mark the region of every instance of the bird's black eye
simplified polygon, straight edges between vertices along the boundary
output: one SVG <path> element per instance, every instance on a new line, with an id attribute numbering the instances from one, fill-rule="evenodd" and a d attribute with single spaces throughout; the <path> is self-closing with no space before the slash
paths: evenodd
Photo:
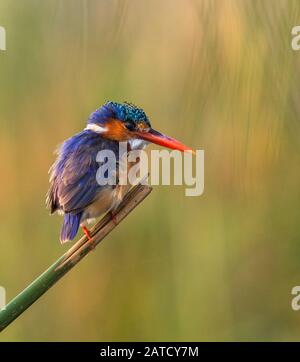
<path id="1" fill-rule="evenodd" d="M 131 131 L 134 131 L 136 127 L 135 123 L 131 120 L 126 120 L 124 123 L 126 128 Z"/>

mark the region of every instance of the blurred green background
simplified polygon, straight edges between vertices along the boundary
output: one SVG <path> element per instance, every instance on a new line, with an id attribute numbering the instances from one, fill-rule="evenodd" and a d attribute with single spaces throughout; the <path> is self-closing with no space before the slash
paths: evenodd
<path id="1" fill-rule="evenodd" d="M 58 242 L 61 216 L 49 217 L 44 201 L 48 185 L 48 168 L 54 160 L 53 150 L 61 141 L 84 128 L 88 114 L 107 100 L 130 101 L 144 108 L 155 127 L 196 148 L 205 150 L 205 193 L 199 197 L 184 197 L 184 187 L 158 187 L 102 244 L 6 330 L 0 336 L 1 341 L 83 341 L 260 340 L 300 340 L 300 314 L 291 309 L 291 288 L 300 284 L 300 52 L 291 50 L 291 28 L 300 24 L 300 1 L 290 1 L 130 0 L 76 0 L 18 1 L 0 0 L 0 23 L 7 31 L 7 52 L 0 52 L 0 149 L 1 179 L 0 240 L 0 284 L 6 288 L 9 301 L 62 254 L 70 245 L 62 246 Z"/>

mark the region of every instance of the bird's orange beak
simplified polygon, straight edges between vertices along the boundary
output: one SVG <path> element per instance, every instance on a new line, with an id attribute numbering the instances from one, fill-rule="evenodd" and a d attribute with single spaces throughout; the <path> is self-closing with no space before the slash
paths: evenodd
<path id="1" fill-rule="evenodd" d="M 152 143 L 172 149 L 178 150 L 183 152 L 186 151 L 190 152 L 194 154 L 196 154 L 194 150 L 175 139 L 165 135 L 151 128 L 149 131 L 145 131 L 143 132 L 141 131 L 135 132 L 136 137 Z"/>

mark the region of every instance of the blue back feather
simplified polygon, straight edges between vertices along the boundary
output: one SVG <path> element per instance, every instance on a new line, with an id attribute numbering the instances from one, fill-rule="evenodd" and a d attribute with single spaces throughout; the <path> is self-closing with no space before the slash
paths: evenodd
<path id="1" fill-rule="evenodd" d="M 80 224 L 80 220 L 82 215 L 82 211 L 81 213 L 75 214 L 68 213 L 64 215 L 64 218 L 62 227 L 60 235 L 60 239 L 61 243 L 65 243 L 66 241 L 73 240 L 75 237 L 77 233 Z"/>
<path id="2" fill-rule="evenodd" d="M 104 186 L 98 184 L 96 178 L 96 174 L 100 164 L 96 160 L 97 153 L 102 150 L 107 149 L 114 151 L 118 162 L 119 142 L 104 139 L 98 134 L 92 131 L 86 130 L 65 141 L 58 151 L 58 157 L 51 169 L 50 181 L 51 185 L 48 192 L 47 203 L 50 208 L 52 213 L 59 209 L 67 213 L 77 213 L 83 210 L 94 201 L 97 194 Z"/>

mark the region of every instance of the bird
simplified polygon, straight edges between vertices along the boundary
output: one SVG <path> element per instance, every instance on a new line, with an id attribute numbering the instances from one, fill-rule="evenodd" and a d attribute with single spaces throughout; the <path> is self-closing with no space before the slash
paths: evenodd
<path id="1" fill-rule="evenodd" d="M 115 185 L 100 185 L 97 181 L 96 176 L 99 165 L 96 159 L 97 153 L 102 150 L 110 150 L 116 155 L 117 167 L 116 173 L 119 167 L 119 141 L 127 142 L 129 150 L 142 150 L 150 143 L 181 151 L 188 151 L 193 152 L 191 148 L 186 146 L 175 139 L 167 136 L 153 129 L 149 119 L 144 110 L 129 102 L 120 103 L 109 101 L 89 115 L 85 129 L 66 140 L 56 149 L 57 158 L 49 170 L 50 176 L 49 180 L 50 186 L 46 196 L 46 206 L 52 214 L 56 212 L 64 216 L 59 239 L 62 244 L 75 238 L 80 226 L 89 241 L 93 240 L 87 226 L 90 221 L 107 212 L 113 213 L 128 191 L 128 186 L 120 185 L 117 181 Z"/>

